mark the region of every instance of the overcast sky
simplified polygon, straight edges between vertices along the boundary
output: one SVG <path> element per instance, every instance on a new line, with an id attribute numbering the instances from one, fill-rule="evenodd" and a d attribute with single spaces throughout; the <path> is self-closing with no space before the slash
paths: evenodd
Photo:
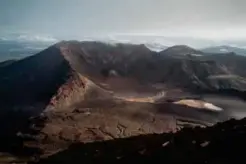
<path id="1" fill-rule="evenodd" d="M 215 40 L 228 39 L 246 39 L 246 0 L 0 0 L 0 34 L 13 33 L 28 33 L 51 36 L 62 39 L 72 39 L 86 36 L 129 35 L 176 36 L 211 39 Z"/>

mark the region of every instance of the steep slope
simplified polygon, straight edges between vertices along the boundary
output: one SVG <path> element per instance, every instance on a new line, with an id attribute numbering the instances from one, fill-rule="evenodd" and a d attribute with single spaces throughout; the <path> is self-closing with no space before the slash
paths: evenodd
<path id="1" fill-rule="evenodd" d="M 83 65 L 83 57 L 76 53 L 70 52 L 68 48 L 65 44 L 61 42 L 43 51 L 36 55 L 15 62 L 10 65 L 0 68 L 0 93 L 1 97 L 0 101 L 3 107 L 12 107 L 21 108 L 27 108 L 38 105 L 42 108 L 44 108 L 48 105 L 52 105 L 57 108 L 59 103 L 59 108 L 63 107 L 67 107 L 79 101 L 83 100 L 86 88 L 88 83 L 93 83 L 81 74 L 83 68 L 79 65 Z"/>
<path id="2" fill-rule="evenodd" d="M 83 57 L 78 53 L 74 53 L 75 49 L 70 49 L 66 43 L 61 42 L 33 56 L 28 57 L 24 59 L 16 61 L 11 64 L 8 64 L 0 68 L 0 102 L 1 106 L 0 115 L 0 136 L 2 145 L 7 147 L 14 144 L 18 143 L 17 135 L 23 135 L 30 136 L 41 135 L 40 130 L 50 125 L 46 119 L 43 123 L 43 126 L 39 130 L 39 121 L 37 127 L 30 123 L 30 119 L 37 117 L 42 117 L 43 113 L 52 115 L 52 113 L 60 112 L 62 117 L 66 118 L 66 113 L 72 113 L 72 112 L 76 106 L 84 101 L 96 101 L 104 99 L 112 99 L 111 93 L 99 87 L 81 73 L 83 72 Z M 70 121 L 63 121 L 65 127 L 68 125 Z M 51 118 L 50 120 L 55 120 L 57 119 Z M 57 125 L 62 127 L 62 124 Z"/>
<path id="3" fill-rule="evenodd" d="M 173 62 L 170 62 L 170 66 L 167 70 L 167 72 L 163 72 L 164 76 L 163 82 L 168 83 L 176 84 L 176 86 L 180 86 L 182 88 L 188 88 L 196 90 L 197 89 L 209 89 L 213 90 L 220 89 L 225 89 L 234 88 L 241 89 L 245 88 L 245 84 L 240 84 L 240 80 L 227 78 L 211 78 L 214 77 L 224 76 L 226 77 L 231 75 L 231 72 L 223 65 L 219 64 L 214 61 L 209 61 L 191 60 L 187 60 L 183 59 L 185 60 L 177 60 Z"/>
<path id="4" fill-rule="evenodd" d="M 18 60 L 5 60 L 7 61 L 0 62 L 0 68 L 3 67 L 7 66 L 17 61 Z"/>
<path id="5" fill-rule="evenodd" d="M 203 56 L 202 58 L 209 60 L 212 60 L 217 62 L 218 63 L 225 65 L 227 68 L 229 70 L 234 74 L 244 77 L 246 77 L 246 74 L 244 70 L 246 69 L 246 57 L 244 56 L 239 55 L 235 53 L 224 53 L 222 54 L 214 54 Z"/>

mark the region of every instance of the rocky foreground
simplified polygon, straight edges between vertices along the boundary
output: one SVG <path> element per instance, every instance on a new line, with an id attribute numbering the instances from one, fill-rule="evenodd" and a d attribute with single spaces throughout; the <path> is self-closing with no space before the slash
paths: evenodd
<path id="1" fill-rule="evenodd" d="M 52 155 L 48 156 L 42 156 L 42 152 L 38 148 L 34 149 L 24 147 L 20 147 L 9 150 L 8 155 L 0 154 L 0 163 L 13 163 L 52 164 L 60 163 L 59 164 L 81 163 L 85 164 L 94 163 L 171 163 L 192 163 L 199 164 L 203 163 L 210 164 L 230 164 L 245 163 L 246 161 L 244 154 L 244 149 L 246 146 L 246 142 L 245 138 L 246 134 L 246 118 L 241 120 L 230 120 L 223 123 L 219 123 L 211 127 L 203 128 L 198 127 L 194 128 L 184 128 L 176 133 L 168 133 L 143 135 L 127 138 L 122 138 L 106 141 L 86 143 L 74 143 L 65 150 L 58 151 Z M 3 144 L 1 144 L 2 149 Z"/>
<path id="2" fill-rule="evenodd" d="M 246 119 L 240 120 L 231 120 L 223 123 L 219 123 L 212 127 L 204 128 L 185 128 L 175 134 L 156 134 L 144 135 L 123 139 L 118 139 L 109 141 L 80 144 L 80 143 L 71 145 L 68 149 L 41 160 L 38 162 L 39 164 L 64 163 L 70 164 L 81 163 L 133 163 L 131 162 L 140 163 L 204 163 L 215 164 L 228 163 L 232 164 L 239 163 L 245 163 L 246 161 L 244 154 L 244 149 L 246 146 L 246 142 L 245 138 L 246 134 Z"/>

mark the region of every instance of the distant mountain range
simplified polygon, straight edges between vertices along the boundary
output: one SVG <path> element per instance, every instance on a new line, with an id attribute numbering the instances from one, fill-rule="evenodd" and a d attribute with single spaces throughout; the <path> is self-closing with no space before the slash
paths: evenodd
<path id="1" fill-rule="evenodd" d="M 223 45 L 225 46 L 220 46 L 210 47 L 202 49 L 200 50 L 206 53 L 223 53 L 221 54 L 226 53 L 233 52 L 239 55 L 244 55 L 245 57 L 246 53 L 246 49 L 236 47 L 230 46 L 229 46 Z"/>
<path id="2" fill-rule="evenodd" d="M 47 40 L 36 38 L 27 39 L 23 36 L 23 37 L 19 38 L 16 40 L 10 39 L 0 38 L 0 61 L 2 61 L 12 59 L 19 59 L 35 54 L 53 44 L 54 44 L 54 40 L 51 39 Z M 209 47 L 201 49 L 196 49 L 190 48 L 192 49 L 192 53 L 195 54 L 206 53 L 213 54 L 217 54 L 217 53 L 221 54 L 226 53 L 233 52 L 239 55 L 246 55 L 246 49 L 230 46 L 225 45 L 223 46 L 219 46 Z M 148 48 L 153 51 L 160 52 L 167 49 L 169 47 L 157 42 L 145 42 L 144 45 Z M 183 54 L 187 54 L 189 53 L 183 51 L 179 52 L 178 52 L 179 47 L 182 51 L 182 44 L 181 47 L 179 46 L 175 46 L 171 47 L 173 48 L 175 52 L 173 55 Z M 117 40 L 113 40 L 108 43 L 117 44 Z M 171 54 L 167 52 L 169 55 Z M 129 43 L 130 45 L 130 40 Z"/>

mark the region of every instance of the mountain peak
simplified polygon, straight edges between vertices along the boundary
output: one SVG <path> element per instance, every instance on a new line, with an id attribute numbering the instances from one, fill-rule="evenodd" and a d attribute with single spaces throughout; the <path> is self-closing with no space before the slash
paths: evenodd
<path id="1" fill-rule="evenodd" d="M 165 50 L 159 53 L 162 53 L 160 54 L 173 55 L 180 55 L 195 54 L 204 54 L 201 51 L 197 50 L 186 45 L 176 45 L 171 47 L 170 47 Z"/>
<path id="2" fill-rule="evenodd" d="M 39 110 L 43 110 L 49 107 L 53 107 L 59 109 L 68 107 L 75 103 L 84 100 L 87 87 L 87 91 L 97 86 L 83 74 L 85 61 L 82 55 L 83 52 L 79 49 L 78 42 L 71 41 L 67 42 L 62 41 L 35 55 L 28 57 L 5 66 L 0 69 L 1 74 L 0 81 L 0 94 L 5 96 L 0 100 L 3 107 L 4 106 L 10 106 L 14 103 L 19 109 L 26 109 L 33 106 L 35 104 L 40 104 L 38 108 Z M 19 84 L 16 84 L 17 80 Z M 102 89 L 98 89 L 102 92 Z M 89 87 L 86 85 L 89 84 Z"/>

